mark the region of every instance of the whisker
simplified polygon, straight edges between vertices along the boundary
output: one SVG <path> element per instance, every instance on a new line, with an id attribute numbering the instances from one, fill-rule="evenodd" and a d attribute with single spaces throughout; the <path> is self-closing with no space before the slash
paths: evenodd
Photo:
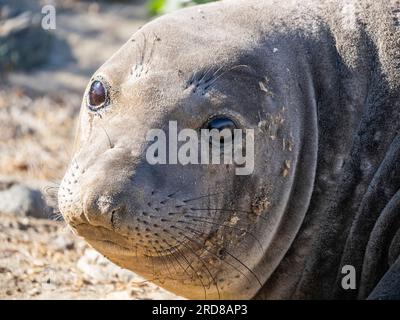
<path id="1" fill-rule="evenodd" d="M 157 39 L 158 38 L 154 32 L 153 31 L 153 36 L 154 38 L 150 48 L 150 51 L 148 55 L 147 61 L 144 63 L 148 65 L 150 62 L 152 58 L 154 51 L 155 46 Z"/>
<path id="2" fill-rule="evenodd" d="M 191 206 L 190 210 L 195 211 L 206 211 L 210 210 L 215 211 L 221 211 L 234 212 L 238 212 L 250 214 L 253 212 L 249 211 L 241 210 L 232 209 L 214 208 L 192 208 Z"/>
<path id="3" fill-rule="evenodd" d="M 171 262 L 170 254 L 171 255 L 175 252 L 173 251 L 177 248 L 164 248 L 162 245 L 161 247 L 161 251 L 154 248 L 160 255 L 160 257 L 162 257 L 167 260 L 167 265 L 170 263 L 177 274 L 179 274 L 178 270 L 176 269 L 175 264 Z M 171 278 L 176 280 L 177 279 L 171 276 Z"/>
<path id="4" fill-rule="evenodd" d="M 65 222 L 62 215 L 60 214 L 50 214 L 49 217 L 50 220 L 58 222 L 62 222 L 65 223 Z"/>
<path id="5" fill-rule="evenodd" d="M 170 234 L 170 238 L 171 237 L 176 241 L 179 243 L 181 243 L 192 252 L 193 255 L 197 257 L 197 258 L 205 268 L 207 272 L 210 276 L 213 281 L 214 286 L 215 285 L 218 295 L 219 300 L 221 298 L 220 293 L 217 282 L 216 283 L 215 277 L 214 277 L 204 261 L 192 248 L 185 243 L 180 241 Z M 179 234 L 182 235 L 184 234 Z"/>
<path id="6" fill-rule="evenodd" d="M 174 279 L 168 266 L 168 261 L 166 262 L 164 261 L 165 257 L 164 255 L 160 254 L 158 250 L 152 245 L 151 245 L 152 247 L 155 251 L 157 255 L 162 261 L 162 266 L 166 268 L 167 272 L 172 280 L 177 280 L 175 279 Z"/>
<path id="7" fill-rule="evenodd" d="M 216 208 L 190 208 L 191 211 L 219 211 L 232 212 L 239 213 L 254 214 L 253 212 L 249 211 L 232 209 Z M 262 219 L 266 221 L 268 221 L 266 218 L 261 215 L 256 215 L 256 217 L 260 217 Z"/>
<path id="8" fill-rule="evenodd" d="M 184 268 L 177 257 L 175 255 L 176 252 L 168 248 L 166 250 L 170 252 L 170 253 L 174 258 L 180 267 L 184 272 L 184 273 L 188 275 L 189 279 L 193 279 L 193 276 L 188 273 L 187 268 Z M 165 243 L 169 246 L 171 245 L 164 239 L 164 243 Z M 176 269 L 177 274 L 179 274 L 179 271 L 175 268 L 174 264 L 173 264 L 175 271 Z"/>
<path id="9" fill-rule="evenodd" d="M 60 186 L 46 186 L 45 188 L 44 186 L 44 191 L 46 191 L 53 192 L 54 190 L 57 191 L 60 189 Z"/>
<path id="10" fill-rule="evenodd" d="M 217 80 L 223 76 L 228 72 L 238 68 L 241 67 L 245 67 L 249 68 L 249 66 L 247 65 L 238 65 L 236 66 L 235 66 L 223 72 L 211 81 L 208 85 L 206 85 L 208 86 L 203 89 L 206 90 L 214 84 Z"/>
<path id="11" fill-rule="evenodd" d="M 182 190 L 182 187 L 176 190 L 176 191 L 172 193 L 167 195 L 168 198 L 175 196 L 176 194 Z"/>
<path id="12" fill-rule="evenodd" d="M 144 33 L 142 33 L 143 39 L 143 46 L 141 46 L 139 47 L 140 55 L 141 56 L 140 59 L 140 64 L 143 65 L 145 56 L 145 52 L 147 43 L 147 39 Z"/>
<path id="13" fill-rule="evenodd" d="M 219 194 L 224 194 L 224 192 L 218 192 L 220 193 L 209 194 L 201 196 L 194 198 L 183 200 L 182 202 L 186 203 L 197 200 L 212 196 L 221 195 Z"/>
<path id="14" fill-rule="evenodd" d="M 155 267 L 155 265 L 153 259 L 152 259 L 150 254 L 148 254 L 148 249 L 144 249 L 145 253 L 143 256 L 145 257 L 145 260 L 150 260 L 152 265 L 152 272 L 153 278 L 157 278 L 158 279 L 159 277 L 156 272 Z"/>
<path id="15" fill-rule="evenodd" d="M 178 247 L 177 250 L 177 251 L 183 258 L 188 264 L 189 266 L 193 271 L 194 275 L 196 275 L 198 280 L 199 280 L 203 288 L 204 292 L 204 297 L 206 301 L 207 298 L 207 289 L 203 282 L 201 278 L 197 273 L 195 269 L 193 268 L 192 264 L 188 261 L 186 257 L 181 251 Z"/>
<path id="16" fill-rule="evenodd" d="M 202 83 L 202 82 L 210 71 L 212 70 L 212 67 L 209 67 L 205 73 L 203 75 L 198 81 L 199 84 Z"/>
<path id="17" fill-rule="evenodd" d="M 192 269 L 194 274 L 198 279 L 202 285 L 204 290 L 205 300 L 207 299 L 207 290 L 201 278 L 197 273 L 193 266 L 192 265 L 187 259 L 185 255 L 183 254 L 179 248 L 176 248 L 176 252 L 177 252 L 181 255 L 188 265 L 190 269 Z M 180 244 L 186 246 L 186 244 L 181 241 L 177 239 L 168 231 L 165 232 L 174 240 Z M 165 239 L 164 241 L 167 243 Z"/>
<path id="18" fill-rule="evenodd" d="M 251 282 L 247 275 L 245 274 L 239 269 L 238 268 L 227 261 L 223 259 L 213 252 L 208 249 L 203 245 L 192 238 L 184 235 L 188 240 L 193 242 L 200 246 L 202 250 L 204 250 L 206 251 L 218 259 L 222 262 L 225 263 L 231 267 L 245 277 L 250 284 Z M 200 236 L 204 236 L 205 234 L 206 233 L 190 228 L 191 227 L 186 227 L 192 234 L 196 234 Z M 184 230 L 180 228 L 175 226 L 175 228 L 179 229 L 180 230 Z M 209 241 L 213 244 L 214 244 L 212 241 L 208 240 Z"/>
<path id="19" fill-rule="evenodd" d="M 215 79 L 215 78 L 218 74 L 224 67 L 223 65 L 221 66 L 214 72 L 212 76 L 208 81 L 208 82 L 214 79 Z"/>
<path id="20" fill-rule="evenodd" d="M 76 157 L 72 159 L 74 160 L 72 160 L 74 163 L 76 168 L 80 168 L 80 166 L 76 158 Z"/>
<path id="21" fill-rule="evenodd" d="M 244 232 L 250 236 L 256 241 L 259 246 L 259 250 L 260 248 L 262 253 L 264 248 L 259 240 L 254 234 L 247 230 L 232 226 L 223 224 L 208 220 L 205 218 L 199 219 L 199 218 L 195 216 L 185 215 L 185 217 L 188 217 L 193 219 L 193 221 L 202 222 L 215 225 L 222 227 L 228 228 L 242 232 Z M 183 221 L 179 220 L 178 223 L 191 223 L 187 221 Z"/>
<path id="22" fill-rule="evenodd" d="M 182 190 L 183 186 L 181 187 L 177 190 L 172 193 L 168 194 L 166 199 L 165 199 L 159 202 L 162 204 L 164 204 L 173 198 L 174 194 L 175 195 Z"/>
<path id="23" fill-rule="evenodd" d="M 111 141 L 110 137 L 107 132 L 103 125 L 100 124 L 100 126 L 103 130 L 107 137 L 110 149 L 114 148 L 113 147 L 113 145 Z"/>
<path id="24" fill-rule="evenodd" d="M 244 267 L 253 275 L 258 282 L 260 286 L 260 288 L 263 286 L 257 275 L 245 264 L 239 259 L 232 254 L 228 251 L 225 248 L 225 252 Z"/>
<path id="25" fill-rule="evenodd" d="M 227 250 L 225 248 L 225 252 L 236 261 L 239 263 L 251 273 L 257 281 L 259 284 L 261 288 L 262 286 L 262 284 L 257 275 L 245 264 L 239 259 L 232 254 Z"/>
<path id="26" fill-rule="evenodd" d="M 168 252 L 168 255 L 165 255 L 165 258 L 169 261 L 173 259 L 170 258 L 171 254 L 172 256 L 184 272 L 191 277 L 190 274 L 187 273 L 187 270 L 182 267 L 179 261 L 179 260 L 176 259 L 175 252 L 172 250 L 168 248 L 163 249 L 163 252 Z M 171 263 L 173 268 L 175 271 L 178 276 L 179 274 L 179 270 L 178 270 L 173 262 L 173 261 Z M 184 279 L 183 277 L 182 279 Z"/>

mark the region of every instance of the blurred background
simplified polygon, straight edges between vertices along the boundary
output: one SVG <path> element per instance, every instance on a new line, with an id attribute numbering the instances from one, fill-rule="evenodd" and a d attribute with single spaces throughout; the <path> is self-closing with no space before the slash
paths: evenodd
<path id="1" fill-rule="evenodd" d="M 0 299 L 54 299 L 67 298 L 150 299 L 179 298 L 153 285 L 136 275 L 113 265 L 69 232 L 57 211 L 56 197 L 58 184 L 63 175 L 71 155 L 71 149 L 79 107 L 84 90 L 91 75 L 137 30 L 148 21 L 160 15 L 188 6 L 210 2 L 210 0 L 112 0 L 94 1 L 70 0 L 0 0 Z M 56 20 L 50 20 L 53 8 Z"/>

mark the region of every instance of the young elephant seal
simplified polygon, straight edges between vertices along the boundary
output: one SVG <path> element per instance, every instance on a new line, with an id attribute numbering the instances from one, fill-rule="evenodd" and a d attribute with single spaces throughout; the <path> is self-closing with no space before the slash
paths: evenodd
<path id="1" fill-rule="evenodd" d="M 263 1 L 231 0 L 185 9 L 152 21 L 139 31 L 92 76 L 83 100 L 74 157 L 59 189 L 59 206 L 65 219 L 74 231 L 111 260 L 178 294 L 191 298 L 328 298 L 400 298 L 399 260 L 400 188 L 400 34 L 399 7 L 392 0 L 334 0 Z M 254 172 L 248 175 L 235 175 L 236 165 L 150 164 L 146 159 L 146 151 L 151 143 L 145 139 L 147 132 L 153 128 L 168 130 L 168 121 L 176 121 L 179 129 L 219 128 L 214 119 L 233 127 L 254 129 L 255 151 Z"/>

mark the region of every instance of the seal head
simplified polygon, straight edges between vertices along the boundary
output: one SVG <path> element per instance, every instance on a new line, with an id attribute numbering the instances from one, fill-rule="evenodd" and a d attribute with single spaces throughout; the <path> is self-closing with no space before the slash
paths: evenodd
<path id="1" fill-rule="evenodd" d="M 265 35 L 242 22 L 236 6 L 213 5 L 205 6 L 202 15 L 195 9 L 184 10 L 180 15 L 168 15 L 151 22 L 138 32 L 92 76 L 82 103 L 74 157 L 60 187 L 59 204 L 62 213 L 73 230 L 115 263 L 132 270 L 168 289 L 190 298 L 249 298 L 254 296 L 282 258 L 291 243 L 302 220 L 311 192 L 316 158 L 315 111 L 309 87 L 312 81 L 305 76 L 301 85 L 287 71 L 285 77 L 275 77 L 277 70 L 305 68 L 287 43 L 280 46 L 280 56 L 274 55 L 273 44 L 265 41 Z M 235 164 L 183 165 L 179 164 L 151 165 L 146 161 L 146 132 L 155 128 L 168 132 L 169 121 L 177 121 L 178 130 L 188 128 L 196 130 L 217 126 L 215 119 L 227 121 L 236 127 L 255 130 L 255 166 L 251 175 L 235 175 Z M 220 20 L 220 12 L 224 8 L 232 18 L 230 22 Z M 279 234 L 288 229 L 293 230 L 292 235 L 282 239 Z M 228 34 L 222 31 L 227 28 L 233 31 Z M 290 92 L 282 100 L 284 90 Z"/>
<path id="2" fill-rule="evenodd" d="M 385 283 L 392 283 L 400 267 L 398 210 L 400 181 L 399 148 L 400 115 L 399 28 L 392 16 L 394 1 L 293 1 L 279 3 L 275 1 L 236 0 L 219 2 L 179 11 L 154 20 L 140 30 L 94 74 L 89 83 L 83 100 L 73 159 L 59 189 L 59 207 L 69 226 L 95 248 L 117 264 L 133 271 L 169 290 L 189 298 L 209 299 L 286 298 L 365 298 L 376 287 L 373 297 L 389 296 L 382 286 L 375 287 L 386 272 Z M 178 131 L 192 129 L 198 132 L 206 128 L 250 129 L 254 134 L 254 170 L 248 175 L 237 175 L 238 164 L 185 164 L 179 163 L 151 164 L 145 155 L 153 145 L 146 137 L 151 130 L 163 130 L 171 141 L 170 122 L 176 123 Z M 349 265 L 354 267 L 361 282 L 357 290 L 343 290 L 340 269 Z"/>

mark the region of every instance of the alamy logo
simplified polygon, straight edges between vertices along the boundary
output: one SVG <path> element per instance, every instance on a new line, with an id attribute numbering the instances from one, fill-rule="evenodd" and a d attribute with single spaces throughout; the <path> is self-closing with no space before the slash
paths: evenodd
<path id="1" fill-rule="evenodd" d="M 162 129 L 152 129 L 147 132 L 146 141 L 151 142 L 146 152 L 146 158 L 148 163 L 152 165 L 159 164 L 180 164 L 184 165 L 191 164 L 236 164 L 235 175 L 251 175 L 254 169 L 254 129 L 232 129 L 234 130 L 225 129 L 220 131 L 215 129 L 201 129 L 200 132 L 192 129 L 183 129 L 178 132 L 177 121 L 169 121 L 168 136 Z"/>
<path id="2" fill-rule="evenodd" d="M 354 266 L 350 265 L 344 265 L 342 268 L 341 273 L 344 274 L 344 275 L 341 282 L 342 288 L 345 290 L 349 290 L 349 289 L 353 290 L 356 289 L 356 271 Z"/>
<path id="3" fill-rule="evenodd" d="M 42 17 L 41 25 L 44 30 L 56 29 L 56 10 L 54 6 L 52 5 L 47 5 L 43 6 L 41 11 L 44 16 L 43 19 Z"/>

